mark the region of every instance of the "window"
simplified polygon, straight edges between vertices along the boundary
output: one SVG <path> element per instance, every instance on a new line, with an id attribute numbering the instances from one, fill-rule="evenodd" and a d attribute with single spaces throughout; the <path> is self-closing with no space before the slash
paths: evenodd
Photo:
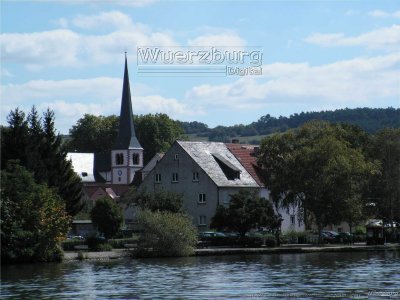
<path id="1" fill-rule="evenodd" d="M 172 173 L 172 182 L 178 182 L 178 173 Z"/>
<path id="2" fill-rule="evenodd" d="M 132 163 L 135 165 L 139 165 L 139 154 L 137 153 L 133 153 L 132 156 Z"/>
<path id="3" fill-rule="evenodd" d="M 115 157 L 116 163 L 118 165 L 122 165 L 124 162 L 124 158 L 123 153 L 117 153 Z"/>
<path id="4" fill-rule="evenodd" d="M 191 180 L 195 181 L 199 181 L 199 173 L 197 172 L 193 172 L 193 179 Z"/>
<path id="5" fill-rule="evenodd" d="M 178 154 L 175 154 L 175 155 L 174 159 L 177 160 L 178 160 L 179 157 Z"/>
<path id="6" fill-rule="evenodd" d="M 88 175 L 88 173 L 87 172 L 83 172 L 81 173 L 82 177 L 87 177 Z"/>
<path id="7" fill-rule="evenodd" d="M 294 226 L 295 224 L 295 215 L 290 215 L 290 225 Z"/>
<path id="8" fill-rule="evenodd" d="M 155 181 L 156 183 L 160 183 L 161 181 L 161 174 L 160 173 L 156 173 L 155 176 Z"/>
<path id="9" fill-rule="evenodd" d="M 118 181 L 121 182 L 121 177 L 118 177 Z"/>
<path id="10" fill-rule="evenodd" d="M 212 155 L 224 174 L 228 180 L 233 180 L 240 179 L 240 176 L 241 170 L 234 165 L 227 159 L 225 158 L 221 155 L 217 153 L 212 153 Z"/>
<path id="11" fill-rule="evenodd" d="M 202 193 L 198 194 L 198 203 L 204 204 L 205 202 L 206 204 L 206 195 L 205 193 Z"/>
<path id="12" fill-rule="evenodd" d="M 206 224 L 206 216 L 202 215 L 200 217 L 199 215 L 198 224 L 200 226 L 205 226 Z"/>

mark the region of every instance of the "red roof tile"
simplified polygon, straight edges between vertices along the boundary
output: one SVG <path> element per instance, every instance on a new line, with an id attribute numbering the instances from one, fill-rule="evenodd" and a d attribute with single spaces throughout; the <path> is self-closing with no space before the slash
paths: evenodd
<path id="1" fill-rule="evenodd" d="M 259 146 L 241 144 L 227 143 L 226 146 L 236 158 L 240 161 L 242 165 L 250 174 L 254 179 L 260 186 L 264 186 L 262 179 L 259 174 L 257 164 L 257 157 L 255 154 L 255 148 Z"/>

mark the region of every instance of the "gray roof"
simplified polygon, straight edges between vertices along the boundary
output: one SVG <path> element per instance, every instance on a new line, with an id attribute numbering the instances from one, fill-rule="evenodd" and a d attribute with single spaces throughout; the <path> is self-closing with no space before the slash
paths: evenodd
<path id="1" fill-rule="evenodd" d="M 224 143 L 210 142 L 196 142 L 176 141 L 207 174 L 215 183 L 217 186 L 224 187 L 260 187 L 257 183 L 237 159 L 229 150 Z M 240 179 L 229 180 L 214 157 L 216 156 L 226 164 L 226 165 L 234 170 L 240 171 Z"/>
<path id="2" fill-rule="evenodd" d="M 94 173 L 94 153 L 76 153 L 70 152 L 72 153 L 67 153 L 67 159 L 71 160 L 74 171 L 77 173 L 83 182 L 95 182 Z"/>

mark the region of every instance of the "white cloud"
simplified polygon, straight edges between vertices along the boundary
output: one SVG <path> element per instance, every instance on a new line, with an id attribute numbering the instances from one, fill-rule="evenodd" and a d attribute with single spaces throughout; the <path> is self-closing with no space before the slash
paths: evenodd
<path id="1" fill-rule="evenodd" d="M 392 12 L 388 12 L 380 10 L 376 10 L 368 12 L 368 15 L 373 17 L 380 18 L 389 18 L 391 17 L 396 18 L 400 18 L 400 10 Z"/>
<path id="2" fill-rule="evenodd" d="M 4 63 L 18 63 L 23 65 L 30 70 L 39 70 L 45 67 L 64 66 L 73 67 L 96 63 L 104 64 L 119 61 L 121 54 L 125 50 L 132 54 L 136 54 L 137 46 L 149 45 L 168 46 L 177 46 L 178 44 L 169 33 L 154 31 L 147 27 L 141 24 L 132 24 L 125 30 L 118 30 L 107 34 L 99 35 L 93 35 L 79 34 L 67 29 L 61 29 L 50 31 L 31 33 L 5 33 L 1 35 L 1 58 Z M 90 20 L 85 24 L 90 27 Z"/>
<path id="3" fill-rule="evenodd" d="M 328 47 L 339 46 L 364 46 L 370 48 L 381 48 L 389 50 L 394 48 L 398 50 L 398 48 L 400 45 L 400 25 L 393 25 L 390 27 L 382 28 L 371 31 L 357 36 L 351 37 L 347 37 L 342 33 L 325 34 L 321 33 L 314 33 L 303 40 L 306 42 L 319 45 Z"/>
<path id="4" fill-rule="evenodd" d="M 108 12 L 103 12 L 97 15 L 79 15 L 71 20 L 70 23 L 76 27 L 84 29 L 109 28 L 129 29 L 133 27 L 133 23 L 130 16 L 118 11 L 112 11 Z"/>
<path id="5" fill-rule="evenodd" d="M 164 113 L 168 114 L 171 118 L 181 118 L 181 117 L 197 115 L 204 113 L 201 109 L 194 109 L 193 107 L 189 108 L 186 104 L 180 102 L 174 98 L 166 98 L 160 95 L 150 95 L 148 96 L 141 96 L 133 97 L 133 105 L 136 109 L 135 113 L 139 113 L 143 114 L 148 113 Z"/>
<path id="6" fill-rule="evenodd" d="M 7 113 L 17 106 L 26 111 L 30 110 L 31 105 L 35 104 L 39 110 L 44 110 L 48 107 L 56 112 L 56 128 L 65 134 L 68 130 L 80 118 L 86 113 L 98 115 L 103 115 L 118 114 L 120 106 L 120 98 L 122 85 L 122 80 L 118 78 L 104 77 L 99 78 L 66 80 L 55 81 L 49 80 L 37 80 L 31 81 L 21 84 L 9 84 L 1 86 L 1 99 L 3 99 L 1 116 L 3 121 Z M 174 118 L 186 119 L 188 117 L 201 114 L 202 110 L 194 106 L 189 106 L 174 98 L 167 98 L 150 92 L 150 88 L 143 85 L 136 90 L 132 97 L 134 112 L 138 114 L 155 113 L 165 113 Z M 144 91 L 147 95 L 136 95 L 138 91 Z"/>
<path id="7" fill-rule="evenodd" d="M 307 63 L 294 64 L 286 63 L 276 63 L 263 66 L 263 77 L 252 76 L 244 77 L 232 83 L 220 85 L 213 85 L 207 84 L 194 87 L 186 93 L 186 99 L 200 104 L 205 107 L 230 108 L 238 110 L 262 107 L 268 107 L 274 104 L 287 105 L 306 103 L 308 108 L 314 106 L 318 107 L 330 105 L 338 107 L 349 105 L 370 106 L 380 101 L 385 101 L 390 98 L 395 99 L 400 97 L 399 84 L 400 73 L 399 69 L 400 61 L 400 54 L 393 54 L 389 55 L 369 58 L 359 58 L 318 66 L 311 66 Z"/>
<path id="8" fill-rule="evenodd" d="M 1 58 L 5 64 L 6 62 L 19 63 L 28 66 L 69 66 L 77 63 L 77 57 L 80 39 L 79 35 L 69 30 L 60 29 L 58 30 L 30 33 L 5 33 L 1 34 Z"/>
<path id="9" fill-rule="evenodd" d="M 23 101 L 27 101 L 38 100 L 42 101 L 66 98 L 71 99 L 78 99 L 95 98 L 101 101 L 115 98 L 120 92 L 122 84 L 122 80 L 118 78 L 104 77 L 97 77 L 99 78 L 85 79 L 73 79 L 57 81 L 51 80 L 34 80 L 21 84 L 8 84 L 2 86 L 1 97 L 6 102 L 18 104 Z"/>

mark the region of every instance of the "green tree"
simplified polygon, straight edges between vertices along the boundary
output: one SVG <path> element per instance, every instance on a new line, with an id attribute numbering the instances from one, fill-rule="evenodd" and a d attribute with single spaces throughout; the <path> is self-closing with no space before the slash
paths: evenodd
<path id="1" fill-rule="evenodd" d="M 144 162 L 147 163 L 157 153 L 167 151 L 176 139 L 179 139 L 184 132 L 182 128 L 178 122 L 171 119 L 165 114 L 148 114 L 135 117 L 135 126 L 138 139 L 144 149 Z"/>
<path id="2" fill-rule="evenodd" d="M 119 123 L 119 117 L 114 115 L 108 116 L 96 116 L 88 114 L 85 114 L 83 118 L 80 118 L 74 126 L 69 131 L 71 139 L 67 146 L 68 150 L 71 152 L 85 152 L 89 153 L 100 152 L 107 152 L 111 151 L 114 142 L 117 136 Z"/>
<path id="3" fill-rule="evenodd" d="M 285 205 L 298 204 L 306 213 L 310 213 L 315 221 L 320 235 L 323 227 L 329 224 L 335 224 L 348 219 L 351 215 L 355 216 L 360 215 L 363 207 L 362 192 L 369 178 L 378 169 L 375 165 L 367 161 L 359 147 L 355 147 L 348 141 L 351 137 L 344 127 L 323 122 L 309 122 L 298 130 L 263 140 L 261 148 L 261 154 L 258 161 L 263 170 L 264 179 L 267 187 L 271 190 L 275 202 L 279 202 Z"/>
<path id="4" fill-rule="evenodd" d="M 142 210 L 159 211 L 168 211 L 174 213 L 178 213 L 183 212 L 183 198 L 182 194 L 174 193 L 176 192 L 162 190 L 151 193 L 144 191 L 139 192 L 135 189 L 131 189 L 128 193 L 125 193 L 121 201 L 128 205 L 134 205 Z"/>
<path id="5" fill-rule="evenodd" d="M 86 152 L 107 152 L 111 150 L 117 135 L 119 123 L 119 117 L 113 115 L 108 117 L 86 114 L 70 130 L 71 139 L 67 146 L 69 151 Z M 184 132 L 179 122 L 171 119 L 165 114 L 148 114 L 144 115 L 134 116 L 135 129 L 137 137 L 144 150 L 144 162 L 146 163 L 157 153 L 167 151 L 174 141 L 179 138 Z"/>
<path id="6" fill-rule="evenodd" d="M 8 160 L 16 159 L 20 160 L 22 165 L 27 165 L 27 159 L 26 150 L 29 143 L 29 134 L 28 123 L 24 112 L 16 108 L 15 110 L 11 111 L 7 117 L 8 127 L 2 126 L 1 135 L 1 168 L 4 169 Z"/>
<path id="7" fill-rule="evenodd" d="M 62 259 L 62 251 L 60 247 L 60 243 L 66 237 L 71 219 L 65 211 L 63 200 L 45 185 L 35 183 L 33 175 L 15 161 L 9 161 L 6 169 L 1 172 L 1 180 L 2 184 L 1 193 L 1 239 L 2 243 L 1 248 L 2 263 L 6 263 L 22 261 L 26 262 L 35 261 L 54 261 Z"/>
<path id="8" fill-rule="evenodd" d="M 96 203 L 91 212 L 91 219 L 93 223 L 96 227 L 100 233 L 104 234 L 106 239 L 112 238 L 118 232 L 121 227 L 123 220 L 123 216 L 120 207 L 111 199 L 107 197 L 101 198 L 96 201 Z"/>
<path id="9" fill-rule="evenodd" d="M 278 216 L 275 213 L 271 203 L 265 199 L 258 196 L 257 191 L 242 190 L 237 193 L 231 195 L 230 203 L 228 207 L 220 206 L 218 207 L 215 215 L 212 219 L 211 224 L 212 228 L 222 229 L 224 228 L 238 232 L 243 238 L 250 229 L 261 227 L 266 227 L 274 230 L 277 223 Z"/>
<path id="10" fill-rule="evenodd" d="M 373 136 L 371 146 L 369 150 L 372 158 L 379 161 L 381 168 L 381 172 L 371 180 L 369 192 L 370 202 L 376 203 L 377 217 L 382 218 L 385 222 L 394 221 L 400 222 L 400 129 L 391 129 L 387 128 L 378 132 Z"/>
<path id="11" fill-rule="evenodd" d="M 17 108 L 9 114 L 8 119 L 9 127 L 3 130 L 4 135 L 2 138 L 2 155 L 4 152 L 4 160 L 2 156 L 2 169 L 6 164 L 8 160 L 19 160 L 21 164 L 34 174 L 36 182 L 47 185 L 52 188 L 54 187 L 59 195 L 63 198 L 66 204 L 66 209 L 69 214 L 73 216 L 80 211 L 83 205 L 81 202 L 82 194 L 82 183 L 79 177 L 73 170 L 71 162 L 66 159 L 67 152 L 64 149 L 60 135 L 56 134 L 56 130 L 54 126 L 54 113 L 48 109 L 43 115 L 43 119 L 39 118 L 34 106 L 31 111 L 26 120 L 25 114 Z"/>
<path id="12" fill-rule="evenodd" d="M 138 216 L 138 221 L 142 228 L 142 232 L 138 244 L 139 247 L 135 255 L 142 256 L 187 256 L 193 254 L 197 239 L 197 230 L 193 227 L 192 222 L 190 217 L 184 214 L 178 213 L 174 213 L 167 211 L 159 211 L 141 210 Z"/>

